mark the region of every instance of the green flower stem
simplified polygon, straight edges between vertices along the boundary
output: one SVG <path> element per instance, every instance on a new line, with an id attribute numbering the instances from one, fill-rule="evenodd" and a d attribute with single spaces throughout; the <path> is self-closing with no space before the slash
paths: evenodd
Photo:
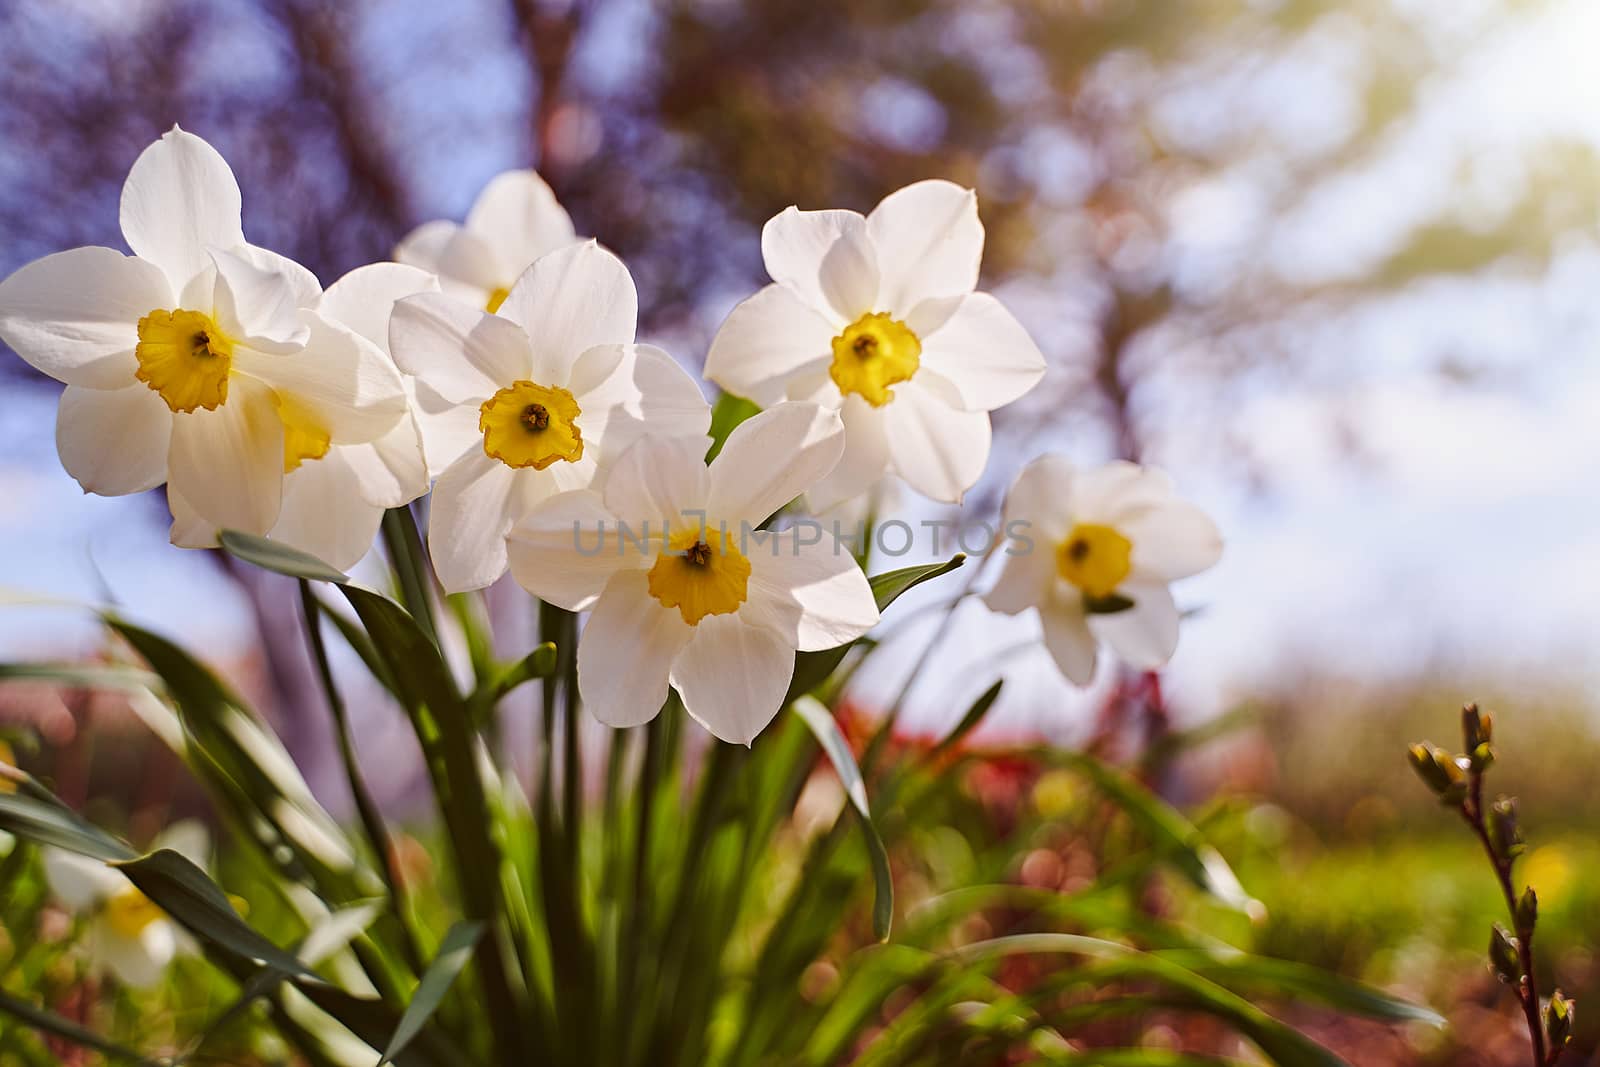
<path id="1" fill-rule="evenodd" d="M 421 630 L 437 645 L 438 639 L 431 596 L 431 571 L 417 525 L 409 505 L 386 510 L 381 523 L 382 540 L 399 582 L 402 602 Z"/>
<path id="2" fill-rule="evenodd" d="M 320 627 L 319 608 L 307 580 L 299 578 L 298 582 L 308 645 L 333 719 L 340 756 L 369 845 L 382 868 L 389 906 L 402 933 L 401 943 L 408 964 L 418 976 L 424 971 L 426 962 L 411 920 L 412 914 L 405 898 L 404 882 L 397 865 L 384 819 L 361 773 L 346 708 L 335 684 Z"/>

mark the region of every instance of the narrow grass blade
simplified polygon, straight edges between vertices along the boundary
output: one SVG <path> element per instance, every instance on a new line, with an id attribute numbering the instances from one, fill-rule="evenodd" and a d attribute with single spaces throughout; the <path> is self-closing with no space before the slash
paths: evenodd
<path id="1" fill-rule="evenodd" d="M 448 930 L 433 961 L 428 966 L 378 1064 L 382 1067 L 393 1060 L 410 1042 L 428 1021 L 471 956 L 485 929 L 481 922 L 468 921 L 456 923 Z"/>

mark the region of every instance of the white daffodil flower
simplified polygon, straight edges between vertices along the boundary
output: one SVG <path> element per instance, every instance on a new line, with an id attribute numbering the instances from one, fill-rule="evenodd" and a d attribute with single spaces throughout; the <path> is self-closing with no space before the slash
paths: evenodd
<path id="1" fill-rule="evenodd" d="M 1200 509 L 1177 498 L 1165 473 L 1122 461 L 1082 471 L 1061 456 L 1044 456 L 1027 465 L 1007 494 L 1003 526 L 1011 537 L 1002 573 L 985 598 L 991 609 L 1012 615 L 1036 607 L 1042 620 L 1045 645 L 1065 676 L 1075 684 L 1086 685 L 1094 678 L 1098 641 L 1103 640 L 1132 667 L 1151 670 L 1169 661 L 1177 646 L 1180 616 L 1167 583 L 1207 570 L 1221 557 L 1222 541 L 1216 526 Z"/>
<path id="2" fill-rule="evenodd" d="M 667 353 L 653 346 L 634 344 L 638 295 L 622 261 L 592 241 L 563 248 L 539 259 L 517 280 L 497 314 L 482 313 L 443 293 L 413 296 L 396 303 L 390 326 L 391 349 L 402 370 L 417 378 L 417 391 L 441 398 L 453 406 L 430 417 L 429 453 L 453 456 L 433 488 L 428 541 L 438 578 L 449 593 L 487 586 L 507 570 L 505 538 L 514 522 L 548 496 L 593 485 L 606 466 L 645 433 L 690 438 L 703 453 L 711 412 L 697 384 Z"/>
<path id="3" fill-rule="evenodd" d="M 846 452 L 834 472 L 807 495 L 813 509 L 824 510 L 863 491 L 888 471 L 899 475 L 916 490 L 936 500 L 957 503 L 983 472 L 990 446 L 990 411 L 1023 396 L 1044 375 L 1045 359 L 1025 330 L 994 296 L 975 292 L 984 238 L 973 191 L 936 179 L 913 184 L 888 196 L 866 217 L 851 211 L 802 211 L 792 207 L 768 221 L 762 233 L 762 254 L 773 282 L 734 309 L 713 341 L 705 366 L 706 378 L 765 407 L 784 399 L 815 401 L 839 409 L 847 431 Z"/>
<path id="4" fill-rule="evenodd" d="M 311 311 L 322 294 L 314 275 L 288 259 L 244 242 L 239 189 L 224 159 L 205 141 L 175 127 L 139 155 L 122 190 L 121 228 L 134 256 L 100 246 L 58 253 L 24 266 L 0 284 L 0 336 L 35 368 L 66 384 L 58 413 L 57 446 L 64 467 L 87 491 L 111 496 L 140 492 L 168 482 L 174 495 L 209 526 L 266 534 L 280 518 L 285 472 L 339 444 L 369 442 L 389 432 L 407 413 L 405 394 L 393 366 Z"/>
<path id="5" fill-rule="evenodd" d="M 776 715 L 792 678 L 794 652 L 831 648 L 862 635 L 879 620 L 870 585 L 851 554 L 821 526 L 799 526 L 777 533 L 750 531 L 829 473 L 844 449 L 844 428 L 836 412 L 811 403 L 779 403 L 739 425 L 708 468 L 702 446 L 693 440 L 646 437 L 617 459 L 601 491 L 568 492 L 546 500 L 515 527 L 509 543 L 513 575 L 532 594 L 572 611 L 594 609 L 579 640 L 577 667 L 580 696 L 597 718 L 614 727 L 638 726 L 656 716 L 671 686 L 678 691 L 689 714 L 726 742 L 748 745 Z"/>
<path id="6" fill-rule="evenodd" d="M 470 210 L 464 226 L 443 219 L 425 223 L 410 232 L 395 249 L 395 260 L 437 274 L 443 291 L 491 313 L 497 311 L 522 273 L 540 256 L 577 241 L 573 224 L 544 180 L 532 170 L 515 170 L 499 174 L 485 186 Z"/>
<path id="7" fill-rule="evenodd" d="M 192 950 L 190 937 L 122 873 L 103 862 L 60 849 L 44 849 L 43 858 L 48 885 L 64 907 L 87 920 L 85 948 L 92 968 L 109 972 L 128 987 L 147 989 L 159 984 L 170 962 L 181 952 Z M 208 865 L 210 846 L 205 828 L 197 822 L 185 821 L 173 825 L 153 842 L 152 849 L 175 850 L 202 868 Z"/>
<path id="8" fill-rule="evenodd" d="M 280 515 L 267 536 L 310 553 L 342 571 L 350 569 L 370 551 L 386 508 L 401 506 L 427 493 L 430 481 L 412 382 L 402 383 L 414 405 L 388 433 L 371 442 L 332 445 L 321 455 L 302 455 L 285 474 Z M 396 300 L 440 289 L 433 275 L 417 268 L 381 262 L 352 270 L 322 294 L 315 310 L 328 328 L 329 342 L 366 349 L 363 359 L 380 358 L 391 365 L 387 325 Z M 174 515 L 173 542 L 184 547 L 215 547 L 218 530 L 196 513 L 186 500 L 169 487 L 169 499 Z"/>

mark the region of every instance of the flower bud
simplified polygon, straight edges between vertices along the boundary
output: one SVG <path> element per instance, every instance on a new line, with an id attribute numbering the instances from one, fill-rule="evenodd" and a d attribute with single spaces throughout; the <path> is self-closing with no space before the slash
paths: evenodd
<path id="1" fill-rule="evenodd" d="M 1533 886 L 1528 886 L 1518 900 L 1515 910 L 1515 920 L 1517 931 L 1519 937 L 1530 937 L 1533 931 L 1537 920 L 1537 898 Z"/>
<path id="2" fill-rule="evenodd" d="M 1515 798 L 1502 796 L 1492 804 L 1489 816 L 1489 826 L 1491 841 L 1498 857 L 1508 861 L 1520 856 L 1525 849 L 1525 842 L 1518 822 Z"/>
<path id="3" fill-rule="evenodd" d="M 1467 784 L 1464 772 L 1453 756 L 1442 749 L 1426 743 L 1413 744 L 1408 751 L 1408 758 L 1414 770 L 1429 788 L 1447 805 L 1459 803 L 1466 796 Z"/>
<path id="4" fill-rule="evenodd" d="M 1560 1050 L 1570 1039 L 1575 1020 L 1575 1002 L 1566 997 L 1558 988 L 1552 995 L 1545 1011 L 1545 1022 L 1551 1050 Z"/>
<path id="5" fill-rule="evenodd" d="M 1480 711 L 1476 704 L 1468 704 L 1463 707 L 1462 722 L 1464 749 L 1473 771 L 1482 771 L 1494 761 L 1494 751 L 1492 745 L 1492 717 Z"/>
<path id="6" fill-rule="evenodd" d="M 1499 924 L 1494 923 L 1489 948 L 1489 956 L 1492 969 L 1502 982 L 1514 985 L 1519 983 L 1522 977 L 1522 973 L 1518 950 L 1518 940 Z"/>

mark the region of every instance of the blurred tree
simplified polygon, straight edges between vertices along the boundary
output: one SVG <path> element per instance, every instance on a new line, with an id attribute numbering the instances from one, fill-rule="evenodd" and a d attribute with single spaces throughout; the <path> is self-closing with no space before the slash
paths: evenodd
<path id="1" fill-rule="evenodd" d="M 508 166 L 538 165 L 579 224 L 623 255 L 639 280 L 646 327 L 695 359 L 725 309 L 760 283 L 758 226 L 784 205 L 870 207 L 881 195 L 919 177 L 942 176 L 977 187 L 988 232 L 987 285 L 1007 284 L 1053 361 L 1046 386 L 1001 419 L 1014 436 L 1086 424 L 1101 427 L 1107 452 L 1144 457 L 1172 430 L 1207 448 L 1249 455 L 1220 407 L 1229 384 L 1254 373 L 1304 370 L 1309 332 L 1442 277 L 1474 276 L 1512 264 L 1537 273 L 1559 253 L 1563 235 L 1596 225 L 1600 164 L 1592 145 L 1567 142 L 1500 169 L 1493 210 L 1469 209 L 1477 162 L 1464 145 L 1444 164 L 1460 171 L 1415 211 L 1374 211 L 1358 251 L 1330 252 L 1351 214 L 1335 200 L 1360 183 L 1381 188 L 1440 86 L 1478 45 L 1548 7 L 1538 0 L 1432 5 L 1394 0 L 685 0 L 483 0 L 440 5 L 407 0 L 6 0 L 0 21 L 0 273 L 64 246 L 117 242 L 117 189 L 136 152 L 175 120 L 214 141 L 241 177 L 251 238 L 304 261 L 325 280 L 387 254 L 405 229 L 431 216 L 460 215 L 487 177 Z"/>

